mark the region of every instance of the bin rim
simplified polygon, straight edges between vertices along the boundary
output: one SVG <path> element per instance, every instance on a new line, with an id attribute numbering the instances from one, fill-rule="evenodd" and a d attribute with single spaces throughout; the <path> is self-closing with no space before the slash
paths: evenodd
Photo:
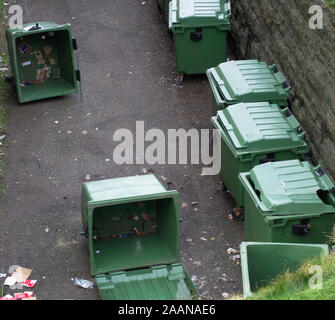
<path id="1" fill-rule="evenodd" d="M 7 33 L 9 33 L 16 37 L 18 37 L 30 35 L 47 32 L 52 31 L 56 31 L 67 30 L 71 32 L 71 25 L 70 23 L 62 24 L 58 24 L 54 22 L 47 22 L 43 21 L 41 22 L 29 23 L 23 24 L 22 28 L 17 28 L 7 29 Z M 38 23 L 40 27 L 43 27 L 41 29 L 28 31 L 30 30 L 27 29 L 34 26 Z M 53 30 L 48 30 L 51 29 Z"/>

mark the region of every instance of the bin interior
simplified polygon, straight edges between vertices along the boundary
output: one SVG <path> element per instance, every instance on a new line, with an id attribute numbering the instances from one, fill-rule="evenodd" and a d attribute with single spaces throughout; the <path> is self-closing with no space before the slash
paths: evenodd
<path id="1" fill-rule="evenodd" d="M 262 287 L 266 286 L 270 281 L 274 279 L 280 274 L 288 270 L 293 271 L 297 269 L 307 260 L 326 255 L 326 251 L 324 247 L 320 246 L 297 245 L 277 244 L 272 245 L 266 244 L 254 244 L 256 245 L 249 244 L 247 247 L 247 255 L 249 279 L 251 292 L 253 292 Z"/>
<path id="2" fill-rule="evenodd" d="M 93 252 L 97 270 L 103 270 L 104 272 L 130 269 L 177 262 L 179 257 L 179 252 L 177 214 L 173 198 L 160 199 L 112 205 L 95 208 L 93 212 Z"/>
<path id="3" fill-rule="evenodd" d="M 60 30 L 37 33 L 17 38 L 16 41 L 16 47 L 18 67 L 19 79 L 22 94 L 24 99 L 29 100 L 37 96 L 48 96 L 51 90 L 54 95 L 60 95 L 69 90 L 73 90 L 75 86 L 74 68 L 72 54 L 72 49 L 68 30 Z"/>

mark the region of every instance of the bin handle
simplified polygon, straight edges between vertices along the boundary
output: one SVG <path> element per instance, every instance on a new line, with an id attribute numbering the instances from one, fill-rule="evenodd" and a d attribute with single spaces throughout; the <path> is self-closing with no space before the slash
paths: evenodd
<path id="1" fill-rule="evenodd" d="M 308 233 L 311 227 L 309 221 L 309 219 L 303 219 L 300 224 L 296 224 L 292 225 L 292 234 L 298 236 L 306 236 Z"/>
<path id="2" fill-rule="evenodd" d="M 33 31 L 42 29 L 37 22 L 36 25 L 30 28 L 28 31 Z"/>

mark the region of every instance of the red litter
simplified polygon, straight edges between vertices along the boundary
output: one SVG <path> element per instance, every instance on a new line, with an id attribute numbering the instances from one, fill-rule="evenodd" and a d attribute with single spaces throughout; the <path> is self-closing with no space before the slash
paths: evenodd
<path id="1" fill-rule="evenodd" d="M 38 280 L 27 280 L 29 279 L 26 280 L 20 284 L 22 284 L 22 286 L 32 288 L 34 287 L 37 281 Z"/>
<path id="2" fill-rule="evenodd" d="M 26 293 L 22 293 L 14 294 L 15 299 L 20 299 L 33 297 L 34 293 L 32 292 L 24 292 Z"/>
<path id="3" fill-rule="evenodd" d="M 13 297 L 9 294 L 5 295 L 4 297 L 0 298 L 0 300 L 17 300 L 17 299 Z"/>

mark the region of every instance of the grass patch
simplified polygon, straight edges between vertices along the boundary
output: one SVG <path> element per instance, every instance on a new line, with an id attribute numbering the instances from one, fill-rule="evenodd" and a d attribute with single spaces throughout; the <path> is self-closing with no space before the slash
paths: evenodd
<path id="1" fill-rule="evenodd" d="M 327 5 L 332 8 L 335 8 L 335 0 L 327 0 Z"/>

